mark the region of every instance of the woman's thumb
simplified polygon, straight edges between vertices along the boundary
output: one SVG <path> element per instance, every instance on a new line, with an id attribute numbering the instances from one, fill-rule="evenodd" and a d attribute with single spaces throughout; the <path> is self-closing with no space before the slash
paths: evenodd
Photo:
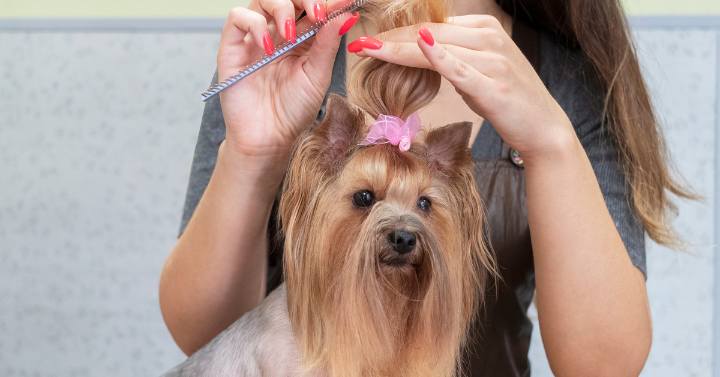
<path id="1" fill-rule="evenodd" d="M 310 80 L 315 83 L 329 83 L 334 63 L 342 36 L 340 32 L 344 25 L 355 16 L 347 13 L 332 20 L 320 29 L 307 53 L 307 59 L 303 64 L 304 71 Z"/>

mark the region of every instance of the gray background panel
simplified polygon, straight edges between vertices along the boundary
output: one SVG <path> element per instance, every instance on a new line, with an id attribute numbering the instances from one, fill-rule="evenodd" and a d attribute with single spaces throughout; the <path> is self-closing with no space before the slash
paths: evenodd
<path id="1" fill-rule="evenodd" d="M 122 34 L 109 27 L 104 31 L 0 30 L 0 170 L 0 352 L 0 376 L 118 376 L 158 374 L 182 358 L 164 326 L 157 303 L 158 274 L 177 232 L 189 167 L 202 109 L 198 93 L 207 85 L 213 68 L 218 34 L 196 31 L 204 25 L 213 30 L 213 21 L 183 32 L 182 24 L 163 30 L 133 29 Z M 652 354 L 644 376 L 712 376 L 713 262 L 716 156 L 718 34 L 711 24 L 691 29 L 692 23 L 654 24 L 645 20 L 635 29 L 641 58 L 678 169 L 706 200 L 702 203 L 681 203 L 677 227 L 692 246 L 688 253 L 678 253 L 650 245 L 648 251 L 649 282 L 655 332 Z M 537 335 L 531 353 L 535 376 L 551 376 Z"/>

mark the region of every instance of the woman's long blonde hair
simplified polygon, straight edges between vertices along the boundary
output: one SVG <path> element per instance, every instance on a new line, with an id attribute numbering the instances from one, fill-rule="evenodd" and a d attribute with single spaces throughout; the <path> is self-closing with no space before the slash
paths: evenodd
<path id="1" fill-rule="evenodd" d="M 684 247 L 670 224 L 677 210 L 669 196 L 670 192 L 680 198 L 699 199 L 697 195 L 673 176 L 669 165 L 670 159 L 638 60 L 620 0 L 496 0 L 508 13 L 548 32 L 570 48 L 580 49 L 589 60 L 605 93 L 604 124 L 618 150 L 618 160 L 625 174 L 630 194 L 629 202 L 651 239 L 663 245 L 678 248 Z M 369 58 L 360 59 L 352 71 L 349 82 L 349 92 L 352 101 L 373 116 L 383 113 L 404 117 L 428 104 L 438 93 L 441 78 L 437 73 L 423 69 L 404 67 Z M 367 19 L 374 22 L 379 32 L 423 22 L 443 22 L 447 15 L 450 0 L 370 0 Z"/>

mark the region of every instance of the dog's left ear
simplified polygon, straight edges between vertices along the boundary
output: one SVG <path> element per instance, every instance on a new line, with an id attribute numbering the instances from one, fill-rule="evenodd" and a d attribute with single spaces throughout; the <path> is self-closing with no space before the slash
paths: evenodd
<path id="1" fill-rule="evenodd" d="M 432 169 L 436 170 L 445 175 L 451 176 L 455 170 L 464 166 L 472 161 L 468 146 L 471 134 L 472 126 L 472 122 L 459 122 L 447 125 L 429 132 L 426 138 L 427 159 Z"/>
<path id="2" fill-rule="evenodd" d="M 363 112 L 358 108 L 352 105 L 343 97 L 336 94 L 331 94 L 327 100 L 325 117 L 313 131 L 313 138 L 322 145 L 323 149 L 320 162 L 324 164 L 328 167 L 337 167 L 337 165 L 342 163 L 349 152 L 359 141 L 364 130 L 365 120 Z"/>

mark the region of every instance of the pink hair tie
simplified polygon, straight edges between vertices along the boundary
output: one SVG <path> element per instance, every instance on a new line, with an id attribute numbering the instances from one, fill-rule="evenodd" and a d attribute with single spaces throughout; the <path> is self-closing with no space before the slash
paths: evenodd
<path id="1" fill-rule="evenodd" d="M 389 143 L 395 146 L 398 146 L 401 151 L 409 151 L 413 140 L 421 127 L 420 119 L 418 113 L 413 113 L 405 120 L 395 116 L 381 114 L 371 126 L 367 136 L 364 141 L 359 144 L 363 146 Z"/>

